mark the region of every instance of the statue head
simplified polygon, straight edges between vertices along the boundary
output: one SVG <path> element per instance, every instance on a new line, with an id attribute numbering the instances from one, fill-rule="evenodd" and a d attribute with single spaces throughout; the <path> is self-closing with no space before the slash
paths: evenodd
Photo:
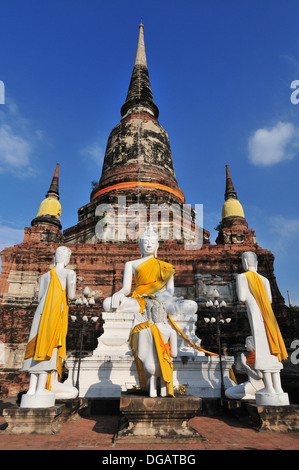
<path id="1" fill-rule="evenodd" d="M 157 256 L 157 252 L 159 244 L 158 240 L 158 236 L 156 232 L 154 230 L 151 224 L 148 224 L 140 238 L 139 244 L 142 257 L 152 255 Z"/>
<path id="2" fill-rule="evenodd" d="M 167 314 L 165 309 L 164 309 L 163 305 L 159 304 L 158 302 L 154 302 L 152 306 L 151 312 L 152 322 L 155 323 L 163 323 L 165 322 L 167 318 Z"/>
<path id="3" fill-rule="evenodd" d="M 242 264 L 245 271 L 247 271 L 251 269 L 257 270 L 258 263 L 257 256 L 254 252 L 244 252 L 242 255 Z"/>
<path id="4" fill-rule="evenodd" d="M 252 352 L 250 351 L 254 351 L 255 347 L 254 349 L 254 341 L 253 336 L 248 336 L 247 338 L 246 336 L 245 342 L 245 346 L 247 350 L 247 351 Z"/>
<path id="5" fill-rule="evenodd" d="M 146 309 L 148 320 L 152 322 L 153 323 L 166 323 L 167 319 L 167 313 L 163 305 L 158 302 L 158 301 L 150 299 L 147 299 L 146 304 Z"/>
<path id="6" fill-rule="evenodd" d="M 63 262 L 66 267 L 69 262 L 71 254 L 71 250 L 67 247 L 63 246 L 59 246 L 61 247 L 58 247 L 55 253 L 54 261 L 55 265 L 58 263 Z"/>

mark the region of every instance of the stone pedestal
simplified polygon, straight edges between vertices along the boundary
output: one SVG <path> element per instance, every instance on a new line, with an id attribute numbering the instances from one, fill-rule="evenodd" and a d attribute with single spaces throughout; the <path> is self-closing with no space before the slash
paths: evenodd
<path id="1" fill-rule="evenodd" d="M 153 398 L 133 392 L 134 393 L 122 393 L 120 400 L 120 410 L 122 414 L 119 429 L 114 439 L 117 440 L 123 440 L 136 442 L 142 440 L 148 442 L 155 440 L 172 441 L 186 439 L 190 442 L 190 439 L 204 440 L 201 434 L 189 426 L 189 420 L 198 414 L 201 409 L 201 399 L 192 396 L 162 397 Z"/>
<path id="2" fill-rule="evenodd" d="M 104 334 L 98 339 L 98 346 L 90 357 L 83 358 L 81 362 L 79 381 L 79 397 L 93 398 L 100 397 L 120 397 L 122 392 L 128 391 L 135 385 L 139 385 L 138 375 L 135 362 L 128 342 L 130 333 L 133 326 L 135 317 L 134 313 L 117 313 L 103 312 L 104 326 Z M 184 385 L 188 394 L 198 397 L 206 398 L 221 397 L 221 381 L 219 357 L 206 355 L 191 346 L 178 335 L 178 355 L 173 361 L 173 380 L 174 388 L 177 388 L 179 384 Z M 194 336 L 195 322 L 197 318 L 197 314 L 183 318 L 181 315 L 173 316 L 173 319 L 180 329 L 194 342 L 201 342 L 198 338 Z M 68 380 L 64 383 L 71 385 L 76 383 L 78 364 L 77 358 L 67 357 L 66 366 L 69 370 Z M 229 379 L 229 371 L 234 362 L 234 358 L 228 356 L 222 359 L 222 363 L 225 388 L 230 387 L 235 384 Z"/>
<path id="3" fill-rule="evenodd" d="M 286 406 L 290 405 L 289 398 L 287 393 L 273 394 L 261 392 L 257 391 L 255 396 L 256 398 L 256 404 L 262 406 Z"/>
<path id="4" fill-rule="evenodd" d="M 54 393 L 49 391 L 50 390 L 45 390 L 45 392 L 43 395 L 39 394 L 38 395 L 25 393 L 22 397 L 20 405 L 21 408 L 45 408 L 54 407 L 55 405 L 55 395 Z"/>
<path id="5" fill-rule="evenodd" d="M 130 390 L 135 385 L 139 386 L 139 381 L 135 361 L 130 351 L 127 355 L 121 356 L 100 356 L 96 357 L 92 356 L 83 359 L 81 363 L 79 382 L 79 397 L 92 398 L 98 398 L 103 397 L 111 398 L 120 397 L 121 393 Z M 197 356 L 187 355 L 178 357 L 173 360 L 173 380 L 174 388 L 178 388 L 179 384 L 184 385 L 188 394 L 203 398 L 219 398 L 221 395 L 221 380 L 219 360 L 218 357 L 210 356 Z M 226 357 L 222 362 L 225 388 L 230 387 L 234 384 L 229 377 L 229 370 L 234 362 L 234 357 Z M 77 362 L 72 358 L 68 358 L 67 363 L 69 370 L 68 382 L 75 383 L 77 375 Z"/>
<path id="6" fill-rule="evenodd" d="M 104 352 L 106 355 L 125 354 L 130 351 L 130 347 L 128 343 L 129 336 L 132 329 L 136 322 L 142 323 L 145 320 L 143 315 L 127 312 L 103 312 L 102 315 L 104 322 L 103 328 L 104 332 L 98 339 L 98 345 L 93 354 L 95 356 L 101 356 Z M 197 318 L 197 314 L 185 314 L 177 313 L 171 317 L 181 331 L 194 343 L 200 346 L 201 340 L 195 335 Z M 178 334 L 178 347 L 179 355 L 186 354 L 192 354 L 196 353 L 196 356 L 205 356 L 204 352 L 195 349 L 190 345 Z"/>
<path id="7" fill-rule="evenodd" d="M 64 405 L 57 405 L 46 408 L 21 408 L 18 406 L 14 406 L 3 410 L 3 415 L 8 425 L 8 426 L 5 430 L 6 433 L 11 434 L 55 434 L 60 430 L 61 422 L 60 417 L 64 409 Z"/>
<path id="8" fill-rule="evenodd" d="M 254 428 L 260 431 L 271 431 L 282 432 L 299 431 L 299 405 L 279 406 L 260 406 L 252 403 L 247 405 L 248 412 L 253 424 Z"/>

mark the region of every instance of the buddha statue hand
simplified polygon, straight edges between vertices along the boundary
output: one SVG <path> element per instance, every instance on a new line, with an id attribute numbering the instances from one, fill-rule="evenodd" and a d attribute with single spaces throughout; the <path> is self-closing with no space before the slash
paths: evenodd
<path id="1" fill-rule="evenodd" d="M 112 309 L 117 309 L 122 303 L 126 297 L 123 293 L 123 292 L 120 291 L 113 294 L 111 300 L 111 305 Z"/>

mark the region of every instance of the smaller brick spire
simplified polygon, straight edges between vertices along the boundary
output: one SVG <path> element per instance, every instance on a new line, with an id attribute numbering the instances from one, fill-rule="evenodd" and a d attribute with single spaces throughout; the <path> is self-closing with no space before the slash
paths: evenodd
<path id="1" fill-rule="evenodd" d="M 46 197 L 50 197 L 55 198 L 58 200 L 59 200 L 59 163 L 57 163 L 53 178 L 49 189 L 46 195 Z"/>
<path id="2" fill-rule="evenodd" d="M 234 188 L 230 174 L 229 169 L 227 164 L 226 167 L 226 178 L 225 201 L 222 210 L 222 219 L 234 218 L 236 217 L 241 218 L 245 220 L 244 212 L 242 206 L 237 198 L 237 194 Z"/>
<path id="3" fill-rule="evenodd" d="M 230 174 L 228 165 L 226 163 L 226 183 L 225 196 L 225 200 L 227 200 L 231 198 L 237 199 L 237 194 L 234 188 Z"/>
<path id="4" fill-rule="evenodd" d="M 243 208 L 237 197 L 237 194 L 234 188 L 228 166 L 226 164 L 226 179 L 225 200 L 222 209 L 222 219 L 216 230 L 218 230 L 218 235 L 216 239 L 216 244 L 226 245 L 239 244 L 244 244 L 256 246 L 256 239 L 254 230 L 248 228 L 248 225 L 244 213 Z"/>
<path id="5" fill-rule="evenodd" d="M 39 210 L 35 218 L 31 222 L 31 226 L 44 225 L 51 225 L 59 228 L 60 229 L 62 228 L 60 220 L 61 212 L 61 206 L 59 202 L 59 163 L 57 163 L 53 177 L 48 191 L 46 195 L 39 208 Z"/>

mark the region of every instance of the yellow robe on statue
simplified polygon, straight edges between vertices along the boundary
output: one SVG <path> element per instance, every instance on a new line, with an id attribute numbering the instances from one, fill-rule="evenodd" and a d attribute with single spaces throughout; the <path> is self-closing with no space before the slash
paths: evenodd
<path id="1" fill-rule="evenodd" d="M 136 364 L 141 388 L 146 388 L 146 378 L 144 370 L 142 361 L 138 358 L 138 335 L 140 331 L 146 328 L 150 328 L 154 341 L 159 362 L 162 374 L 163 379 L 168 385 L 168 394 L 174 396 L 173 383 L 173 366 L 171 357 L 170 352 L 170 345 L 169 341 L 165 344 L 162 336 L 160 331 L 157 326 L 153 324 L 149 321 L 146 321 L 135 326 L 130 335 L 129 341 L 133 354 Z"/>
<path id="2" fill-rule="evenodd" d="M 69 307 L 67 301 L 66 289 L 62 289 L 61 284 L 54 268 L 50 273 L 51 277 L 42 314 L 39 328 L 37 334 L 28 342 L 25 354 L 25 359 L 32 358 L 36 361 L 45 361 L 51 359 L 54 348 L 57 348 L 57 372 L 61 377 L 62 367 L 62 360 L 66 358 L 66 338 L 68 326 L 68 313 Z"/>
<path id="3" fill-rule="evenodd" d="M 146 304 L 146 299 L 142 296 L 145 295 L 156 300 L 154 294 L 167 284 L 168 280 L 175 274 L 175 269 L 171 264 L 157 259 L 153 257 L 145 261 L 138 266 L 135 271 L 135 289 L 132 295 L 138 302 L 140 306 L 140 313 L 144 311 Z M 138 333 L 144 328 L 151 327 L 151 322 L 147 321 L 135 326 L 130 335 L 129 340 L 136 364 L 141 388 L 146 388 L 146 381 L 142 363 L 138 356 Z M 160 359 L 164 356 L 164 360 L 160 362 L 162 373 L 164 369 L 164 376 L 170 378 L 169 368 L 172 363 L 170 356 L 167 359 L 167 354 L 161 345 L 162 345 L 158 338 L 158 333 L 153 330 L 152 331 L 157 349 L 160 343 L 160 348 L 157 352 Z M 188 339 L 184 333 L 177 326 L 168 313 L 167 313 L 169 321 L 177 332 L 191 345 L 198 350 L 213 356 L 218 356 L 218 354 L 210 352 L 201 348 Z M 173 390 L 171 378 L 170 389 Z M 172 368 L 171 370 L 171 376 L 172 378 Z M 169 380 L 163 379 L 167 382 Z"/>
<path id="4" fill-rule="evenodd" d="M 175 268 L 170 264 L 166 262 L 157 259 L 153 257 L 149 259 L 138 265 L 135 271 L 135 289 L 133 293 L 132 292 L 132 297 L 136 299 L 140 306 L 140 310 L 141 314 L 145 309 L 146 301 L 143 296 L 144 295 L 150 296 L 159 291 L 163 287 L 167 284 L 168 280 L 175 274 Z"/>
<path id="5" fill-rule="evenodd" d="M 263 318 L 270 350 L 272 355 L 276 355 L 279 361 L 286 360 L 288 356 L 287 352 L 280 330 L 262 280 L 256 272 L 252 271 L 247 271 L 245 274 L 248 281 L 249 288 L 255 299 L 258 305 L 261 312 Z"/>
<path id="6" fill-rule="evenodd" d="M 154 340 L 156 348 L 163 379 L 168 385 L 168 394 L 174 396 L 173 383 L 173 368 L 172 359 L 170 353 L 170 344 L 169 340 L 165 345 L 162 335 L 160 331 L 156 325 L 151 325 L 151 330 Z"/>

